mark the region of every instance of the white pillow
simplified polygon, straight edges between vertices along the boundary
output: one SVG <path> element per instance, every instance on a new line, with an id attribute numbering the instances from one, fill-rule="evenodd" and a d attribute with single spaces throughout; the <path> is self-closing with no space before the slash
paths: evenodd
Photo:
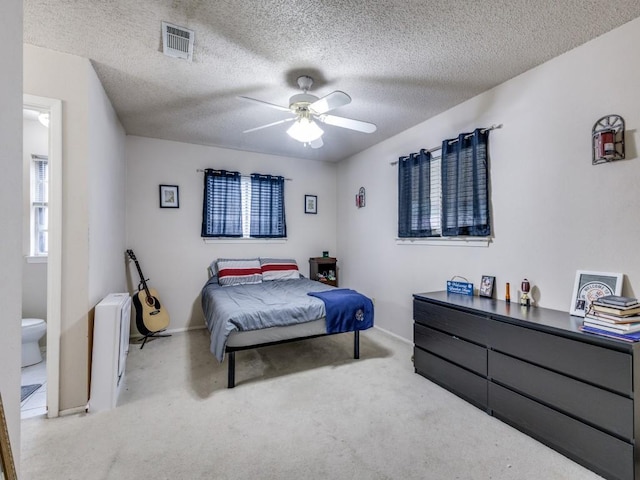
<path id="1" fill-rule="evenodd" d="M 293 259 L 288 259 L 266 258 L 261 257 L 260 260 L 262 275 L 264 281 L 275 280 L 280 280 L 299 279 L 300 275 L 296 261 Z"/>
<path id="2" fill-rule="evenodd" d="M 219 284 L 225 286 L 231 285 L 254 284 L 262 283 L 262 278 L 261 267 L 259 259 L 256 258 L 252 259 L 217 259 L 216 266 Z"/>

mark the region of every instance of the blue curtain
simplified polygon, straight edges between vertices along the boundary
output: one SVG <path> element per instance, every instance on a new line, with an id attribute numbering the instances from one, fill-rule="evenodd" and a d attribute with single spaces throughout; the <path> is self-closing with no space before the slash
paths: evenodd
<path id="1" fill-rule="evenodd" d="M 422 149 L 419 153 L 415 153 L 399 158 L 398 177 L 398 234 L 399 238 L 433 236 L 433 232 L 430 220 L 431 216 L 431 185 L 430 173 L 432 157 L 429 151 Z"/>
<path id="2" fill-rule="evenodd" d="M 286 237 L 286 228 L 284 204 L 284 178 L 280 176 L 263 175 L 255 173 L 251 175 L 251 197 L 250 220 L 250 236 L 257 238 L 281 238 Z"/>
<path id="3" fill-rule="evenodd" d="M 201 237 L 242 237 L 242 210 L 241 177 L 239 172 L 231 172 L 223 170 L 206 169 L 204 179 L 203 211 Z"/>
<path id="4" fill-rule="evenodd" d="M 444 140 L 442 144 L 442 236 L 487 236 L 491 234 L 489 211 L 488 159 L 487 155 L 489 130 L 476 129 L 472 134 L 460 134 L 457 139 Z"/>

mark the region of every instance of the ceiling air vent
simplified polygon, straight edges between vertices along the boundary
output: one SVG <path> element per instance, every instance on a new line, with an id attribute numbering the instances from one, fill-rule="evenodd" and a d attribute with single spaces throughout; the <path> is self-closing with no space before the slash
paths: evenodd
<path id="1" fill-rule="evenodd" d="M 194 32 L 183 27 L 171 24 L 163 21 L 162 24 L 163 51 L 164 54 L 171 57 L 180 58 L 192 61 L 194 37 Z"/>

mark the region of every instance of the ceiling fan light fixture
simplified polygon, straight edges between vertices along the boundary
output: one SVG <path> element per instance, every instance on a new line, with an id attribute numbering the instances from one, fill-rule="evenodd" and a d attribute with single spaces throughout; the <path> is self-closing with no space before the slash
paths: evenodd
<path id="1" fill-rule="evenodd" d="M 294 139 L 302 143 L 307 143 L 312 142 L 322 137 L 324 131 L 311 119 L 302 117 L 295 121 L 291 127 L 287 130 L 287 134 Z"/>

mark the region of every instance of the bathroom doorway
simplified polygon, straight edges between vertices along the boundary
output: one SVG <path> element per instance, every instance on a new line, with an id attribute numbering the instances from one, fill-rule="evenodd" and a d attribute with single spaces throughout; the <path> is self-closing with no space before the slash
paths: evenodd
<path id="1" fill-rule="evenodd" d="M 48 123 L 48 197 L 47 208 L 48 212 L 47 233 L 46 278 L 46 409 L 48 418 L 57 417 L 59 413 L 59 374 L 61 311 L 61 300 L 62 214 L 62 100 L 38 96 L 23 94 L 23 109 L 26 115 L 35 115 L 44 123 Z M 31 257 L 38 257 L 25 245 L 25 262 Z M 30 230 L 22 234 L 27 236 L 26 242 L 30 243 Z M 27 155 L 34 153 L 25 151 Z M 41 260 L 31 260 L 36 263 Z"/>

